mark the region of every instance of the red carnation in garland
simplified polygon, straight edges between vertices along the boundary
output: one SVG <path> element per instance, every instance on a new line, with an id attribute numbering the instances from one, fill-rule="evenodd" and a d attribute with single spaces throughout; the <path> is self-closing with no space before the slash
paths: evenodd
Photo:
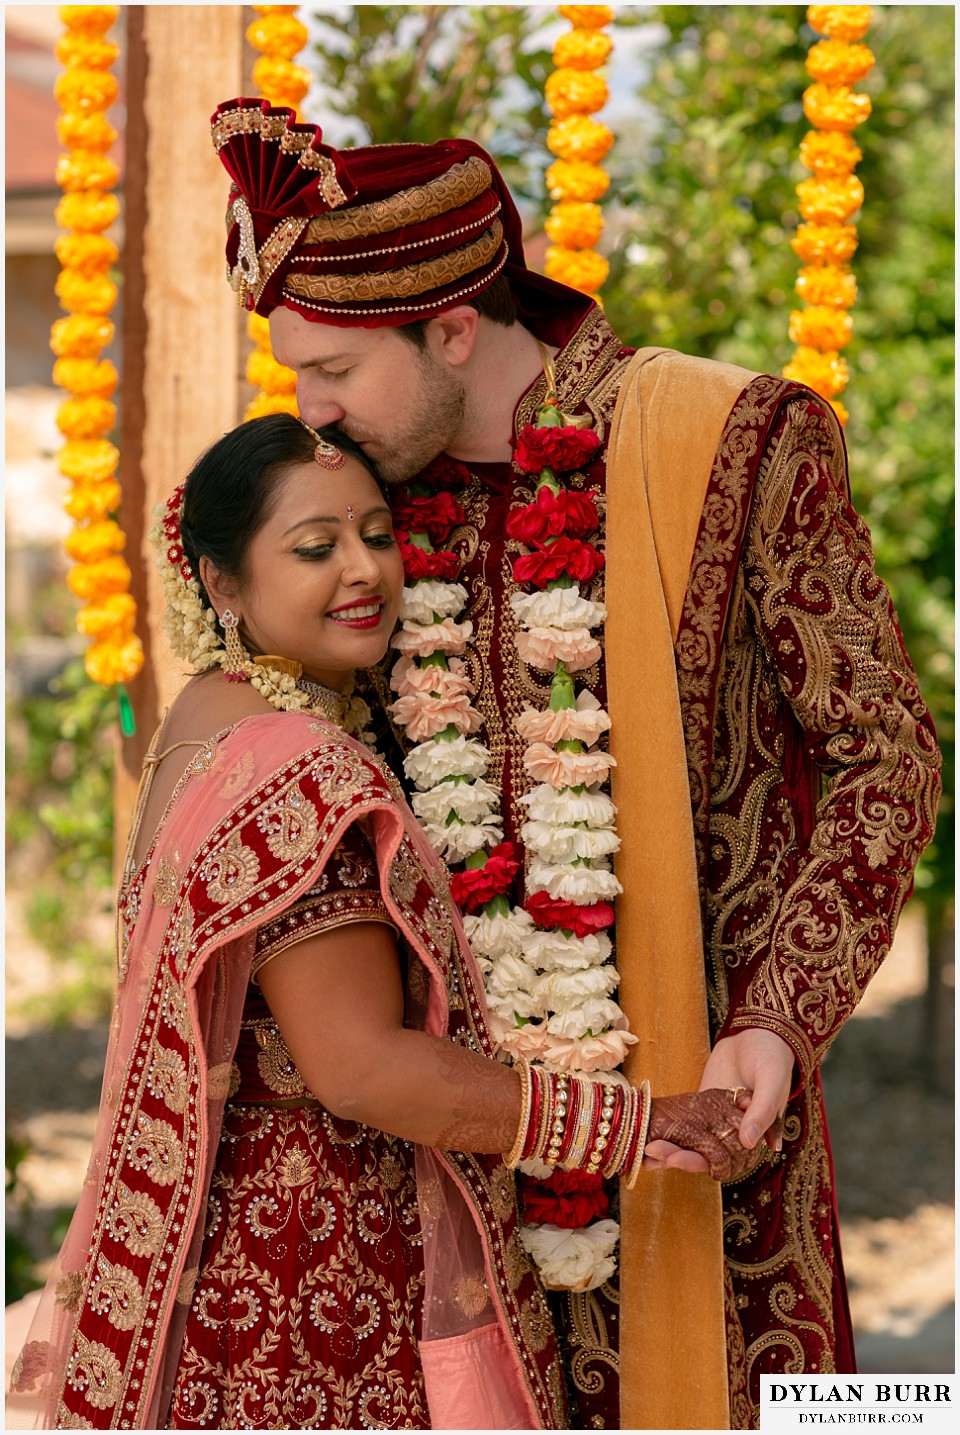
<path id="1" fill-rule="evenodd" d="M 508 535 L 531 547 L 550 538 L 566 537 L 570 539 L 582 538 L 599 527 L 599 519 L 592 495 L 571 491 L 562 491 L 555 495 L 548 486 L 543 486 L 538 491 L 534 502 L 509 514 L 506 527 Z"/>
<path id="2" fill-rule="evenodd" d="M 551 1224 L 566 1229 L 577 1229 L 588 1225 L 596 1219 L 606 1216 L 609 1209 L 609 1199 L 605 1191 L 602 1176 L 579 1171 L 556 1171 L 544 1181 L 520 1176 L 524 1223 L 534 1225 Z"/>
<path id="3" fill-rule="evenodd" d="M 511 842 L 503 842 L 492 849 L 487 855 L 486 865 L 479 868 L 468 868 L 452 875 L 450 886 L 454 900 L 464 911 L 476 911 L 495 897 L 508 891 L 519 869 L 519 863 L 513 856 L 515 849 Z"/>
<path id="4" fill-rule="evenodd" d="M 539 473 L 545 466 L 557 471 L 574 470 L 589 460 L 600 446 L 599 436 L 591 430 L 571 426 L 555 427 L 541 427 L 527 424 L 521 432 L 514 457 L 519 467 L 527 473 Z"/>
<path id="5" fill-rule="evenodd" d="M 468 466 L 442 453 L 417 474 L 414 481 L 428 484 L 432 487 L 440 489 L 455 489 L 464 487 L 468 484 L 470 476 Z"/>
<path id="6" fill-rule="evenodd" d="M 543 590 L 549 582 L 564 576 L 583 581 L 590 581 L 604 567 L 604 555 L 591 545 L 576 539 L 561 538 L 545 546 L 538 546 L 537 551 L 516 559 L 513 568 L 514 579 L 519 583 L 528 583 Z"/>
<path id="7" fill-rule="evenodd" d="M 571 902 L 552 898 L 544 890 L 530 895 L 525 902 L 525 907 L 538 925 L 545 928 L 562 928 L 581 938 L 596 933 L 614 924 L 614 910 L 610 904 L 601 902 L 586 906 L 581 906 Z"/>
<path id="8" fill-rule="evenodd" d="M 441 491 L 433 494 L 415 497 L 404 494 L 393 507 L 393 519 L 396 526 L 407 532 L 425 532 L 436 547 L 446 540 L 454 526 L 464 521 L 464 512 L 459 502 L 448 491 Z"/>
<path id="9" fill-rule="evenodd" d="M 405 579 L 409 583 L 425 578 L 451 582 L 456 578 L 460 568 L 460 561 L 457 555 L 450 551 L 426 551 L 410 543 L 408 534 L 402 530 L 397 530 L 395 535 L 403 562 Z"/>

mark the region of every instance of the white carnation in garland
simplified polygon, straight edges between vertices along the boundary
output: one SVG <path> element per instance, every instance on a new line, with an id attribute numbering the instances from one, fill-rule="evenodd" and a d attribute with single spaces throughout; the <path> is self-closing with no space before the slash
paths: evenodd
<path id="1" fill-rule="evenodd" d="M 516 954 L 510 954 L 497 958 L 491 965 L 491 979 L 490 990 L 502 996 L 514 989 L 521 990 L 533 994 L 542 980 L 533 966 L 521 956 Z"/>
<path id="2" fill-rule="evenodd" d="M 491 820 L 479 823 L 466 823 L 455 821 L 448 825 L 425 822 L 421 824 L 423 831 L 440 856 L 449 863 L 458 863 L 485 847 L 499 844 L 504 839 L 499 815 Z"/>
<path id="3" fill-rule="evenodd" d="M 606 619 L 606 605 L 582 597 L 578 586 L 540 591 L 530 594 L 512 594 L 510 604 L 519 623 L 528 628 L 549 627 L 568 629 L 580 627 L 591 629 L 600 626 Z"/>
<path id="4" fill-rule="evenodd" d="M 570 1006 L 554 1013 L 546 1023 L 546 1029 L 549 1034 L 560 1037 L 579 1039 L 587 1032 L 604 1033 L 618 1022 L 626 1021 L 625 1015 L 617 1003 L 607 998 L 586 999 L 576 1006 Z"/>
<path id="5" fill-rule="evenodd" d="M 470 782 L 442 782 L 426 790 L 413 795 L 411 802 L 414 811 L 421 822 L 444 824 L 450 812 L 455 811 L 461 820 L 469 822 L 485 821 L 495 814 L 500 800 L 500 790 L 481 778 Z"/>
<path id="6" fill-rule="evenodd" d="M 413 587 L 404 587 L 399 615 L 401 621 L 408 621 L 426 625 L 432 623 L 435 618 L 455 617 L 467 603 L 467 590 L 460 584 L 420 579 Z"/>
<path id="7" fill-rule="evenodd" d="M 589 790 L 583 793 L 563 792 L 546 783 L 540 783 L 519 799 L 527 808 L 530 819 L 562 826 L 584 821 L 596 829 L 611 826 L 615 820 L 617 809 L 608 795 L 600 790 Z"/>
<path id="8" fill-rule="evenodd" d="M 578 905 L 589 905 L 599 901 L 608 901 L 623 891 L 622 886 L 607 865 L 586 867 L 550 864 L 535 856 L 530 863 L 528 873 L 528 888 L 529 892 L 546 891 L 554 899 L 572 902 Z"/>
<path id="9" fill-rule="evenodd" d="M 524 1247 L 537 1263 L 544 1284 L 548 1289 L 588 1291 L 602 1285 L 613 1273 L 616 1267 L 612 1254 L 619 1237 L 619 1224 L 605 1218 L 587 1227 L 570 1230 L 551 1225 L 522 1228 L 520 1235 Z"/>
<path id="10" fill-rule="evenodd" d="M 505 995 L 500 995 L 494 990 L 488 990 L 487 995 L 488 1007 L 506 1022 L 513 1024 L 514 1018 L 537 1019 L 543 1018 L 547 1013 L 542 1001 L 531 993 L 516 989 Z"/>
<path id="11" fill-rule="evenodd" d="M 473 779 L 483 776 L 490 764 L 490 752 L 477 740 L 459 736 L 449 741 L 432 739 L 413 748 L 404 760 L 404 771 L 419 789 L 430 789 L 446 777 L 461 776 Z"/>
<path id="12" fill-rule="evenodd" d="M 557 1013 L 582 1004 L 586 998 L 608 997 L 619 985 L 619 973 L 611 963 L 600 966 L 591 966 L 578 971 L 555 971 L 541 975 L 528 989 L 543 1002 L 550 1011 Z"/>
<path id="13" fill-rule="evenodd" d="M 562 970 L 579 970 L 587 966 L 601 965 L 609 960 L 613 951 L 611 939 L 603 932 L 592 934 L 579 938 L 572 935 L 566 936 L 559 928 L 533 932 L 524 944 L 524 953 L 528 960 L 541 971 Z"/>
<path id="14" fill-rule="evenodd" d="M 577 859 L 599 859 L 617 852 L 620 847 L 620 839 L 611 828 L 597 830 L 571 826 L 559 827 L 543 822 L 527 822 L 521 829 L 521 837 L 528 848 L 547 861 L 553 863 L 567 863 Z"/>
<path id="15" fill-rule="evenodd" d="M 474 952 L 488 958 L 497 958 L 503 955 L 524 953 L 528 942 L 535 941 L 540 934 L 536 930 L 532 917 L 523 908 L 513 908 L 508 914 L 489 916 L 484 913 L 464 915 L 464 925 L 468 939 Z"/>

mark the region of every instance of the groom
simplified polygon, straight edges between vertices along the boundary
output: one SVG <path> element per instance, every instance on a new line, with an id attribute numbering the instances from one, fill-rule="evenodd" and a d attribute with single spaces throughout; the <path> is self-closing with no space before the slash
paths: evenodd
<path id="1" fill-rule="evenodd" d="M 526 706 L 547 707 L 550 686 L 518 653 L 510 514 L 531 501 L 531 480 L 516 460 L 517 442 L 554 380 L 565 425 L 593 430 L 600 444 L 565 483 L 595 500 L 605 558 L 606 621 L 598 661 L 577 676 L 610 713 L 618 835 L 616 941 L 621 1003 L 639 1040 L 626 1070 L 652 1078 L 655 1091 L 743 1085 L 755 1093 L 740 1134 L 755 1156 L 746 1175 L 723 1190 L 664 1168 L 621 1196 L 621 1286 L 562 1298 L 572 1394 L 583 1427 L 746 1428 L 758 1422 L 760 1374 L 849 1372 L 855 1369 L 818 1065 L 888 950 L 918 857 L 932 835 L 939 782 L 938 746 L 886 590 L 875 572 L 868 532 L 849 504 L 844 445 L 830 406 L 806 389 L 780 379 L 621 343 L 594 302 L 525 268 L 518 212 L 492 160 L 469 140 L 332 151 L 317 130 L 255 99 L 225 102 L 213 117 L 213 139 L 232 182 L 226 260 L 241 303 L 269 319 L 275 357 L 296 372 L 301 416 L 315 428 L 332 422 L 361 444 L 397 491 L 427 468 L 455 473 L 465 518 L 454 536 L 474 634 L 470 665 L 503 803 L 504 835 L 520 849 L 525 746 L 513 723 Z M 647 1154 L 668 1169 L 686 1163 L 662 1142 Z"/>

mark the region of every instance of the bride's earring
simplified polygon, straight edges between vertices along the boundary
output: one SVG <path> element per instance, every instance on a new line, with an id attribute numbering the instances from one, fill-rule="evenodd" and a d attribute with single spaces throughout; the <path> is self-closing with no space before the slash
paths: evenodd
<path id="1" fill-rule="evenodd" d="M 240 619 L 228 607 L 220 616 L 219 621 L 224 631 L 224 644 L 227 660 L 224 670 L 227 681 L 240 682 L 249 680 L 248 664 L 249 660 L 239 637 L 239 630 Z"/>

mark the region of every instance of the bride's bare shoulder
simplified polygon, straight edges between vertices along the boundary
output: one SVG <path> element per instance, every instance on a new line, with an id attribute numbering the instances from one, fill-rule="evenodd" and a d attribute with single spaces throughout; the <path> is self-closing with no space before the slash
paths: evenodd
<path id="1" fill-rule="evenodd" d="M 190 678 L 173 702 L 166 722 L 164 738 L 165 746 L 176 742 L 194 740 L 202 742 L 247 717 L 270 714 L 275 711 L 262 695 L 248 683 L 228 683 L 220 669 L 214 669 Z"/>

